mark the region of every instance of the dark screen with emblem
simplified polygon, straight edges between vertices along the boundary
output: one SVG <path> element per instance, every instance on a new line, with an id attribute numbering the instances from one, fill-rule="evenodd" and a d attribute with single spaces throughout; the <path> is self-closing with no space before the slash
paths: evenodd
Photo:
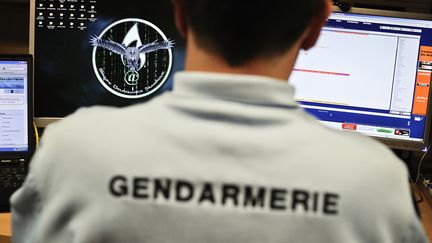
<path id="1" fill-rule="evenodd" d="M 82 0 L 74 2 L 67 1 L 63 3 L 59 1 L 37 0 L 35 4 L 35 17 L 34 21 L 35 29 L 34 38 L 35 44 L 34 48 L 35 60 L 35 117 L 64 117 L 74 112 L 77 108 L 97 105 L 122 107 L 148 101 L 163 92 L 171 89 L 173 73 L 183 69 L 185 41 L 181 38 L 175 27 L 172 4 L 170 0 L 139 1 L 125 0 L 121 1 L 101 0 Z M 91 38 L 99 35 L 111 25 L 124 19 L 138 19 L 150 22 L 159 28 L 167 38 L 175 42 L 172 52 L 172 67 L 169 77 L 157 92 L 142 98 L 124 98 L 114 94 L 101 84 L 96 74 L 93 65 L 93 52 L 94 48 L 90 42 Z M 154 74 L 159 66 L 150 64 L 143 68 L 145 75 Z M 162 41 L 158 35 L 149 37 L 141 36 L 143 44 L 157 40 Z M 163 53 L 167 50 L 164 50 L 149 54 L 149 57 Z M 105 60 L 115 59 L 119 60 L 121 56 L 105 58 Z M 117 43 L 121 41 L 122 37 L 114 35 Z M 108 71 L 113 67 L 105 63 Z M 111 38 L 112 35 L 106 35 L 106 39 Z M 140 35 L 144 35 L 144 31 L 140 30 Z M 121 33 L 127 33 L 127 29 Z M 127 28 L 134 25 L 129 24 Z M 97 60 L 101 60 L 100 55 Z"/>

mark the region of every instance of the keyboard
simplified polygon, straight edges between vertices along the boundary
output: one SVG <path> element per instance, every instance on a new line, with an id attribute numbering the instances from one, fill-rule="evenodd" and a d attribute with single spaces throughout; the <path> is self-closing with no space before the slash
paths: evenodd
<path id="1" fill-rule="evenodd" d="M 0 190 L 14 190 L 19 188 L 23 183 L 26 176 L 27 170 L 27 162 L 23 159 L 0 159 Z"/>

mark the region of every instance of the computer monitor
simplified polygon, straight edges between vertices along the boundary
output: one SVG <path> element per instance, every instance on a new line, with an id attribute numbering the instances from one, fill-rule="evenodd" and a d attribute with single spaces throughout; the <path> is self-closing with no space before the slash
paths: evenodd
<path id="1" fill-rule="evenodd" d="M 317 44 L 313 49 L 301 52 L 289 82 L 296 87 L 296 98 L 306 110 L 315 116 L 324 124 L 335 129 L 353 131 L 377 138 L 393 148 L 412 150 L 421 150 L 426 148 L 429 142 L 431 115 L 430 109 L 432 61 L 432 17 L 416 15 L 400 17 L 401 13 L 364 11 L 360 14 L 358 9 L 351 13 L 334 12 L 326 25 Z"/>
<path id="2" fill-rule="evenodd" d="M 100 105 L 121 107 L 147 101 L 172 86 L 172 75 L 175 71 L 183 69 L 185 42 L 180 36 L 175 25 L 171 0 L 124 0 L 120 2 L 111 0 L 51 1 L 45 0 L 31 0 L 30 50 L 35 59 L 35 116 L 38 126 L 45 126 L 51 122 L 68 115 L 81 107 Z"/>
<path id="3" fill-rule="evenodd" d="M 32 84 L 32 74 L 31 76 L 32 62 L 31 57 L 27 56 L 22 56 L 0 55 L 0 162 L 4 159 L 11 157 L 17 157 L 17 154 L 22 153 L 24 154 L 32 151 L 32 145 L 33 113 L 31 88 Z"/>
<path id="4" fill-rule="evenodd" d="M 32 60 L 31 56 L 0 55 L 0 212 L 9 211 L 9 198 L 15 190 L 19 188 L 23 182 L 27 172 L 28 164 L 34 151 L 33 121 L 32 92 Z"/>

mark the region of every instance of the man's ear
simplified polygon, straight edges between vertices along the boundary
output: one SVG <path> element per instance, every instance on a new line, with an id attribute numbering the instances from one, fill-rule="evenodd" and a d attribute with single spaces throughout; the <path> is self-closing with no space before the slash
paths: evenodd
<path id="1" fill-rule="evenodd" d="M 175 20 L 176 26 L 179 32 L 182 36 L 182 37 L 186 37 L 187 35 L 188 27 L 187 22 L 185 18 L 186 17 L 185 12 L 184 6 L 183 4 L 183 0 L 172 0 L 173 5 L 174 9 Z"/>
<path id="2" fill-rule="evenodd" d="M 302 44 L 302 49 L 307 50 L 311 48 L 315 45 L 319 38 L 321 31 L 322 28 L 325 24 L 328 18 L 332 11 L 332 5 L 331 1 L 327 0 L 322 0 L 323 2 L 323 6 L 319 12 L 313 17 L 305 33 L 304 38 Z"/>

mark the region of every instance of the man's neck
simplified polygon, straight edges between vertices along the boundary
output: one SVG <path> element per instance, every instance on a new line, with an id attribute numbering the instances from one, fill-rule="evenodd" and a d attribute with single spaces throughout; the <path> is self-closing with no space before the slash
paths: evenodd
<path id="1" fill-rule="evenodd" d="M 231 66 L 219 56 L 198 47 L 193 37 L 189 35 L 188 42 L 187 53 L 185 67 L 185 71 L 192 71 L 213 72 L 233 74 L 259 75 L 287 81 L 295 63 L 299 48 L 293 48 L 284 54 L 277 57 L 263 58 L 258 58 L 240 66 L 233 67 Z"/>

